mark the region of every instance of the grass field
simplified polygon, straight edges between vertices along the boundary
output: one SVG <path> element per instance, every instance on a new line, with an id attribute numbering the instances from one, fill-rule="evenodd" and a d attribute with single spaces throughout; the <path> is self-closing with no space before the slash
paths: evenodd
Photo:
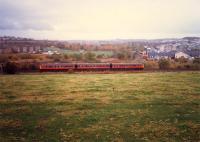
<path id="1" fill-rule="evenodd" d="M 196 142 L 200 141 L 200 72 L 167 72 L 163 73 L 146 73 L 124 74 L 52 74 L 30 75 L 10 75 L 0 76 L 0 142 L 12 141 L 57 142 L 67 141 L 71 142 L 76 141 L 84 141 L 88 142 L 99 141 L 113 141 L 117 142 L 130 141 L 150 141 L 155 142 L 159 141 L 168 142 L 180 142 L 184 141 L 189 142 Z"/>

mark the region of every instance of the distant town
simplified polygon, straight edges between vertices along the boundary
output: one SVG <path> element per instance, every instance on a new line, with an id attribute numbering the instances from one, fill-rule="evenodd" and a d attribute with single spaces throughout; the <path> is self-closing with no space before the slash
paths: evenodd
<path id="1" fill-rule="evenodd" d="M 161 69 L 164 59 L 165 69 L 200 69 L 200 37 L 186 37 L 178 39 L 166 39 L 144 40 L 121 39 L 111 40 L 68 40 L 64 41 L 52 40 L 37 40 L 28 38 L 14 37 L 8 36 L 0 37 L 0 59 L 1 67 L 2 69 L 6 62 L 14 62 L 18 64 L 20 70 L 25 71 L 30 70 L 37 69 L 40 63 L 48 62 L 81 63 L 140 63 L 145 64 L 145 69 Z"/>
<path id="2" fill-rule="evenodd" d="M 144 40 L 121 40 L 123 39 L 103 41 L 102 40 L 96 41 L 83 41 L 79 40 L 65 41 L 38 40 L 33 39 L 16 37 L 5 36 L 0 38 L 0 54 L 21 53 L 40 54 L 44 54 L 51 55 L 56 54 L 77 53 L 81 53 L 89 51 L 99 51 L 103 51 L 102 53 L 112 53 L 116 51 L 121 49 L 126 50 L 132 54 L 140 53 L 144 58 L 154 59 L 167 58 L 177 58 L 181 57 L 190 58 L 200 57 L 200 37 L 188 37 L 177 39 L 166 39 Z"/>

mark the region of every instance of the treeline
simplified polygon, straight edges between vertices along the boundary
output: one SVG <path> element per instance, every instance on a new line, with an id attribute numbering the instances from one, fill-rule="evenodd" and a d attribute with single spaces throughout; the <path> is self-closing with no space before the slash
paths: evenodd
<path id="1" fill-rule="evenodd" d="M 20 63 L 8 61 L 9 62 L 7 62 L 3 64 L 2 64 L 1 68 L 3 73 L 12 74 L 14 74 L 20 72 L 38 72 L 39 70 L 39 63 L 26 63 L 28 62 L 24 63 Z"/>
<path id="2" fill-rule="evenodd" d="M 84 52 L 86 53 L 82 53 L 64 54 L 55 54 L 51 55 L 37 54 L 2 54 L 0 57 L 0 63 L 5 63 L 9 61 L 14 62 L 47 62 L 65 62 L 78 61 L 82 61 L 93 62 L 97 61 L 97 59 L 105 57 L 104 55 L 97 55 L 91 52 Z"/>
<path id="3" fill-rule="evenodd" d="M 137 53 L 133 53 L 129 51 L 125 50 L 120 50 L 122 51 L 118 51 L 110 52 L 110 54 L 107 54 L 103 52 L 99 54 L 98 54 L 94 52 L 89 52 L 91 51 L 86 52 L 78 53 L 80 52 L 74 53 L 56 54 L 51 55 L 39 54 L 30 54 L 26 53 L 20 54 L 1 54 L 0 59 L 0 63 L 4 63 L 9 61 L 20 62 L 26 61 L 33 62 L 74 62 L 72 61 L 81 62 L 101 62 L 101 59 L 116 58 L 114 59 L 123 60 L 134 60 L 137 55 Z"/>
<path id="4" fill-rule="evenodd" d="M 200 58 L 196 58 L 192 60 L 189 60 L 185 58 L 181 58 L 173 60 L 169 59 L 161 59 L 157 61 L 152 61 L 154 60 L 148 61 L 146 61 L 145 64 L 145 69 L 148 70 L 200 70 Z"/>

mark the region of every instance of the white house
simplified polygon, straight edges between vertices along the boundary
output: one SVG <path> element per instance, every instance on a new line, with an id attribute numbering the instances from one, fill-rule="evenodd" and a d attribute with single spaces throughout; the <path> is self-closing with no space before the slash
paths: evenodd
<path id="1" fill-rule="evenodd" d="M 189 59 L 187 58 L 191 58 L 189 55 L 183 52 L 176 52 L 175 54 L 175 58 L 179 58 L 183 57 Z"/>
<path id="2" fill-rule="evenodd" d="M 51 51 L 46 51 L 48 52 L 44 52 L 41 54 L 49 55 L 53 55 L 53 52 Z"/>
<path id="3" fill-rule="evenodd" d="M 59 55 L 60 53 L 57 51 L 46 51 L 48 52 L 43 52 L 43 54 L 47 55 L 51 55 L 55 54 Z"/>

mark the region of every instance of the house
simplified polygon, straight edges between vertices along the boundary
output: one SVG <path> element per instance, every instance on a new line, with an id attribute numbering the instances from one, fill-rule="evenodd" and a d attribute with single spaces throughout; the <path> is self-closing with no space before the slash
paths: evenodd
<path id="1" fill-rule="evenodd" d="M 147 59 L 148 58 L 147 51 L 145 50 L 143 51 L 141 51 L 140 54 L 143 58 L 143 59 Z"/>
<path id="2" fill-rule="evenodd" d="M 49 55 L 53 55 L 54 54 L 53 51 L 46 51 L 48 52 L 44 52 L 41 54 Z"/>
<path id="3" fill-rule="evenodd" d="M 175 55 L 176 51 L 164 52 L 159 52 L 151 51 L 153 52 L 148 52 L 148 58 L 151 59 L 157 59 L 158 60 L 162 58 L 169 59 L 174 59 L 175 57 Z"/>
<path id="4" fill-rule="evenodd" d="M 176 52 L 175 54 L 175 58 L 182 58 L 183 57 L 189 59 L 187 58 L 191 58 L 192 57 L 187 54 L 183 52 Z"/>
<path id="5" fill-rule="evenodd" d="M 41 54 L 50 55 L 57 54 L 57 55 L 61 54 L 57 51 L 46 51 L 48 52 L 44 52 Z"/>
<path id="6" fill-rule="evenodd" d="M 200 50 L 192 50 L 185 52 L 192 57 L 196 58 L 200 58 Z"/>

